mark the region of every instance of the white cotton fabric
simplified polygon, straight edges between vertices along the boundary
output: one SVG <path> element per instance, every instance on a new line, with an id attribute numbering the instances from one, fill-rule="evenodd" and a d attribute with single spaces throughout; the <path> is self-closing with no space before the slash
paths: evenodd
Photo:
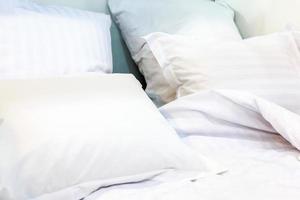
<path id="1" fill-rule="evenodd" d="M 210 43 L 203 44 L 203 41 L 187 37 L 160 33 L 155 33 L 146 37 L 148 43 L 151 47 L 151 49 L 163 69 L 164 75 L 171 85 L 177 88 L 177 97 L 181 97 L 187 95 L 206 89 L 229 89 L 250 92 L 278 104 L 300 114 L 300 55 L 292 32 L 287 32 L 258 37 L 236 42 Z"/>
<path id="2" fill-rule="evenodd" d="M 234 91 L 204 91 L 197 94 L 181 98 L 161 108 L 160 110 L 177 131 L 182 134 L 184 142 L 199 154 L 214 158 L 227 167 L 228 173 L 203 177 L 195 176 L 194 181 L 184 178 L 187 172 L 181 173 L 170 171 L 156 176 L 144 174 L 145 179 L 136 179 L 131 182 L 102 188 L 87 196 L 85 200 L 162 200 L 193 200 L 206 199 L 217 200 L 222 199 L 241 200 L 265 199 L 280 200 L 285 199 L 298 200 L 300 193 L 299 187 L 300 183 L 300 152 L 283 137 L 285 137 L 295 145 L 299 144 L 295 138 L 299 138 L 298 133 L 299 116 L 253 95 Z M 55 200 L 59 199 L 68 200 L 77 199 L 77 194 L 83 192 L 87 187 L 71 187 L 55 193 L 48 193 L 34 200 Z M 278 134 L 279 130 L 282 135 Z"/>
<path id="3" fill-rule="evenodd" d="M 138 183 L 125 184 L 103 188 L 87 197 L 86 200 L 171 200 L 197 200 L 201 199 L 218 200 L 222 199 L 239 200 L 267 199 L 278 200 L 286 199 L 291 200 L 298 200 L 300 195 L 300 154 L 299 147 L 300 117 L 279 106 L 251 94 L 234 91 L 203 91 L 196 94 L 181 98 L 164 106 L 160 110 L 177 131 L 183 135 L 182 140 L 197 152 L 202 155 L 213 157 L 228 168 L 228 173 L 199 178 L 192 181 L 182 179 L 172 172 L 160 175 Z M 66 189 L 63 193 L 71 195 L 66 200 L 72 199 L 72 193 Z M 50 194 L 41 200 L 52 200 Z M 293 144 L 292 146 L 287 140 Z"/>
<path id="4" fill-rule="evenodd" d="M 0 38 L 0 78 L 22 78 L 52 76 L 69 75 L 91 72 L 108 73 L 112 72 L 112 57 L 110 32 L 111 20 L 108 15 L 69 8 L 56 6 L 45 6 L 29 2 L 21 4 L 11 15 L 0 15 L 0 23 L 1 29 Z"/>
<path id="5" fill-rule="evenodd" d="M 300 151 L 300 134 L 298 134 L 300 127 L 300 115 L 292 112 L 279 105 L 250 93 L 241 91 L 231 90 L 205 90 L 176 100 L 159 109 L 162 113 L 177 131 L 189 135 L 196 135 L 198 134 L 219 137 L 227 136 L 230 138 L 235 134 L 243 133 L 246 138 L 257 132 L 262 132 L 272 134 L 278 134 L 292 144 L 296 148 Z"/>
<path id="6" fill-rule="evenodd" d="M 170 169 L 181 170 L 191 170 L 198 174 L 203 173 L 218 173 L 221 168 L 209 159 L 196 154 L 183 144 L 142 89 L 140 83 L 131 75 L 95 75 L 75 77 L 22 80 L 0 80 L 0 119 L 2 119 L 0 137 L 0 199 L 7 198 L 14 200 L 32 199 L 51 193 L 58 193 L 63 189 L 69 188 L 71 192 L 73 187 L 79 191 L 72 194 L 77 197 L 73 199 L 80 199 L 102 186 L 142 180 Z"/>
<path id="7" fill-rule="evenodd" d="M 222 199 L 239 200 L 267 199 L 278 200 L 286 199 L 293 200 L 298 200 L 300 193 L 299 187 L 300 181 L 300 162 L 297 158 L 300 154 L 289 144 L 283 139 L 276 135 L 272 135 L 267 133 L 257 132 L 249 137 L 245 137 L 241 131 L 239 134 L 229 136 L 217 137 L 206 135 L 188 136 L 183 139 L 188 145 L 201 154 L 213 155 L 220 160 L 227 164 L 229 171 L 222 175 L 217 175 L 209 177 L 192 182 L 188 180 L 174 180 L 174 174 L 164 177 L 156 177 L 142 183 L 128 184 L 103 189 L 86 198 L 86 200 L 141 200 L 139 199 L 148 200 L 197 200 L 201 199 L 218 200 Z M 50 200 L 50 194 L 49 198 L 44 200 Z M 71 194 L 69 191 L 64 192 Z"/>
<path id="8" fill-rule="evenodd" d="M 152 53 L 143 36 L 156 32 L 163 32 L 173 34 L 185 35 L 191 37 L 204 41 L 217 41 L 242 40 L 234 21 L 234 13 L 231 8 L 223 4 L 218 4 L 209 0 L 187 0 L 183 1 L 173 0 L 121 0 L 109 0 L 108 3 L 113 16 L 120 29 L 133 58 L 138 65 L 140 70 L 145 77 L 147 84 L 146 93 L 159 104 L 163 104 L 174 100 L 176 95 L 176 89 L 169 84 L 163 76 L 161 68 Z"/>

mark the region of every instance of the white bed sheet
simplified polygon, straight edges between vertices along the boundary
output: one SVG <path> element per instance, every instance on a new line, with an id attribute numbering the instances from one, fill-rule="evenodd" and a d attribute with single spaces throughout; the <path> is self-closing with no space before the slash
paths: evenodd
<path id="1" fill-rule="evenodd" d="M 203 154 L 203 152 L 213 156 L 217 159 L 224 162 L 230 170 L 226 173 L 222 175 L 217 175 L 201 179 L 195 182 L 187 181 L 176 181 L 172 173 L 159 177 L 147 182 L 135 184 L 131 184 L 107 188 L 99 191 L 90 196 L 87 200 L 115 200 L 119 199 L 126 200 L 200 200 L 222 200 L 226 199 L 235 200 L 256 200 L 299 200 L 300 196 L 300 153 L 296 150 L 280 136 L 272 135 L 268 133 L 259 133 L 251 138 L 246 139 L 242 137 L 230 138 L 223 138 L 204 136 L 190 136 L 183 139 L 187 144 Z"/>

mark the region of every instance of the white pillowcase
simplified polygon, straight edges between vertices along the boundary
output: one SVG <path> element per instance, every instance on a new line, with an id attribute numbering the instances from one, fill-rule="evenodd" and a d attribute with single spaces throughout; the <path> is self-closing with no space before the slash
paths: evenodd
<path id="1" fill-rule="evenodd" d="M 143 37 L 144 36 L 154 32 L 163 32 L 171 34 L 175 34 L 186 35 L 200 39 L 204 41 L 215 41 L 242 40 L 234 22 L 234 12 L 228 6 L 219 4 L 208 0 L 187 0 L 183 1 L 173 0 L 121 0 L 109 0 L 109 6 L 116 22 L 120 28 L 133 58 L 138 65 L 146 80 L 147 84 L 146 92 L 155 100 L 164 103 L 174 100 L 177 89 L 169 85 L 162 74 L 161 69 L 156 60 L 153 56 Z"/>
<path id="2" fill-rule="evenodd" d="M 3 120 L 0 137 L 0 179 L 2 175 L 2 194 L 0 182 L 0 199 L 5 198 L 1 195 L 12 195 L 11 199 L 30 199 L 46 193 L 56 192 L 64 188 L 101 181 L 105 184 L 115 184 L 133 181 L 130 177 L 145 173 L 151 173 L 155 174 L 168 169 L 195 170 L 202 173 L 215 171 L 214 164 L 199 155 L 195 155 L 188 147 L 184 145 L 144 92 L 139 82 L 131 75 L 102 75 L 95 76 L 24 80 L 0 80 L 0 116 Z M 102 185 L 98 184 L 97 187 L 85 189 L 85 196 Z"/>
<path id="3" fill-rule="evenodd" d="M 183 96 L 207 89 L 230 89 L 241 90 L 253 93 L 285 107 L 293 111 L 300 113 L 300 56 L 293 36 L 290 32 L 286 32 L 244 40 L 245 41 L 218 43 L 210 43 L 204 44 L 202 40 L 181 36 L 170 35 L 162 33 L 154 33 L 146 38 L 156 58 L 163 69 L 164 75 L 171 85 L 177 88 L 177 97 Z"/>
<path id="4" fill-rule="evenodd" d="M 112 72 L 112 58 L 110 32 L 111 20 L 108 15 L 63 7 L 53 6 L 44 6 L 33 3 L 25 3 L 20 7 L 15 9 L 14 15 L 0 15 L 0 25 L 1 29 L 0 48 L 2 53 L 0 55 L 0 78 L 14 78 L 18 77 L 25 78 L 32 77 L 55 76 L 77 74 L 89 72 L 93 72 L 108 73 Z"/>
<path id="5" fill-rule="evenodd" d="M 172 87 L 164 77 L 162 68 L 159 65 L 152 52 L 147 44 L 145 44 L 141 50 L 134 59 L 138 65 L 141 72 L 143 74 L 147 84 L 146 91 L 148 95 L 158 107 L 172 101 L 177 98 L 176 97 L 176 88 Z"/>

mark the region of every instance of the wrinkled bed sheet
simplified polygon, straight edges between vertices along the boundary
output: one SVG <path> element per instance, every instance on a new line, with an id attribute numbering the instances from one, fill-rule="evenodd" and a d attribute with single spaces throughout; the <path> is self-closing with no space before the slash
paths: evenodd
<path id="1" fill-rule="evenodd" d="M 278 137 L 261 137 L 259 134 L 251 139 L 237 138 L 222 138 L 203 136 L 190 136 L 182 139 L 189 145 L 199 152 L 214 156 L 218 160 L 226 164 L 229 169 L 227 173 L 204 178 L 199 178 L 195 183 L 188 180 L 180 180 L 176 181 L 175 174 L 170 173 L 143 183 L 133 184 L 107 188 L 99 191 L 90 196 L 87 200 L 115 200 L 119 199 L 126 200 L 197 200 L 201 199 L 206 200 L 222 200 L 226 199 L 235 200 L 251 200 L 255 199 L 260 200 L 299 200 L 300 196 L 300 160 L 298 160 L 299 152 L 284 140 Z"/>

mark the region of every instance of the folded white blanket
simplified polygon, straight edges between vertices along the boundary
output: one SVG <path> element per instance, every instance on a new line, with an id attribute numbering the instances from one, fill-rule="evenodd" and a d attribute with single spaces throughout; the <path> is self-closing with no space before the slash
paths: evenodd
<path id="1" fill-rule="evenodd" d="M 243 133 L 246 136 L 257 131 L 268 132 L 271 134 L 276 134 L 278 133 L 287 140 L 300 151 L 300 116 L 280 106 L 249 93 L 245 93 L 231 90 L 210 90 L 208 91 L 204 91 L 179 99 L 165 106 L 160 109 L 163 114 L 175 128 L 179 133 L 201 135 L 207 135 L 219 137 L 229 137 L 233 134 Z"/>

